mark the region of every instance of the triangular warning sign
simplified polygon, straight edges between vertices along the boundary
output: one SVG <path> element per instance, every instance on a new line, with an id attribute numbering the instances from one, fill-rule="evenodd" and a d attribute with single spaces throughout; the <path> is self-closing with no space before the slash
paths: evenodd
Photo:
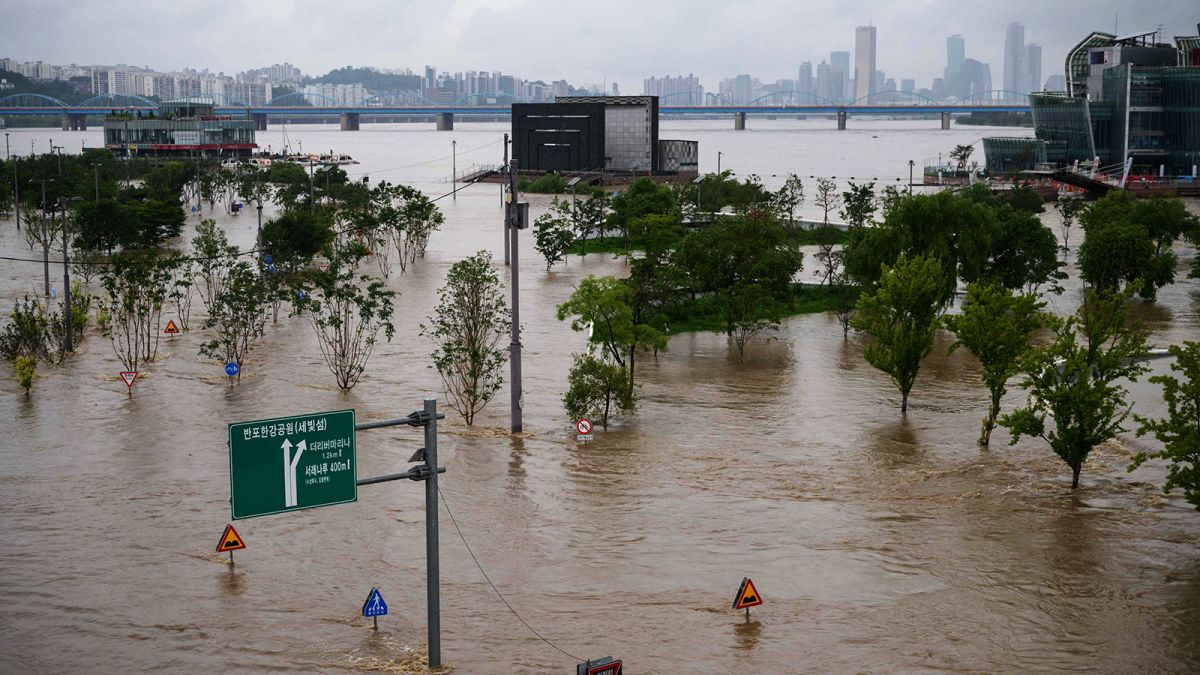
<path id="1" fill-rule="evenodd" d="M 246 545 L 240 536 L 230 523 L 225 529 L 218 543 L 216 550 L 218 553 L 236 550 L 245 549 Z"/>
<path id="2" fill-rule="evenodd" d="M 179 334 L 180 330 L 177 326 L 173 320 L 169 320 L 168 323 L 164 329 L 164 333 L 171 335 Z"/>
<path id="3" fill-rule="evenodd" d="M 123 371 L 119 374 L 129 389 L 132 387 L 138 375 L 138 371 Z"/>
<path id="4" fill-rule="evenodd" d="M 763 600 L 751 580 L 746 576 L 742 581 L 733 605 L 733 610 L 741 609 L 764 604 Z"/>

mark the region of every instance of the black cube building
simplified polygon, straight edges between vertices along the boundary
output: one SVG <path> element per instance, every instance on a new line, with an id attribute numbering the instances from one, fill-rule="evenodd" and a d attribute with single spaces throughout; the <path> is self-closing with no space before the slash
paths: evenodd
<path id="1" fill-rule="evenodd" d="M 545 103 L 541 104 L 512 104 L 513 156 L 517 161 L 519 170 L 564 173 L 605 169 L 604 137 L 605 111 L 602 103 Z"/>

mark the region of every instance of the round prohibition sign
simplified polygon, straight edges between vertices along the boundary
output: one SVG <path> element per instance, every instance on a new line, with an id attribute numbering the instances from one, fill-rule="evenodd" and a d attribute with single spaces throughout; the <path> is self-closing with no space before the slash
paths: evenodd
<path id="1" fill-rule="evenodd" d="M 579 434 L 584 435 L 590 434 L 593 428 L 592 422 L 586 418 L 582 418 L 576 423 L 575 427 Z"/>

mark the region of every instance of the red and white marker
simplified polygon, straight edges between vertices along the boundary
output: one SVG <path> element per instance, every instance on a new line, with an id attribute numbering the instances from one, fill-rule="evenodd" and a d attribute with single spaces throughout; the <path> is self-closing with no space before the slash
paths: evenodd
<path id="1" fill-rule="evenodd" d="M 582 418 L 576 422 L 575 428 L 580 435 L 589 435 L 593 428 L 592 422 L 586 418 Z"/>
<path id="2" fill-rule="evenodd" d="M 138 371 L 123 371 L 119 374 L 127 386 L 127 388 L 132 388 L 133 385 L 138 375 Z"/>

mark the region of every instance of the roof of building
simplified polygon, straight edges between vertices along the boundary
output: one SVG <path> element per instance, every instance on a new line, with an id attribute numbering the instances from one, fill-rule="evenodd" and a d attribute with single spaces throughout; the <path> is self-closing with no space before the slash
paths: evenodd
<path id="1" fill-rule="evenodd" d="M 555 96 L 555 102 L 570 103 L 601 103 L 607 105 L 636 105 L 640 106 L 650 104 L 652 100 L 657 100 L 658 96 L 607 96 L 585 95 L 583 96 Z"/>

